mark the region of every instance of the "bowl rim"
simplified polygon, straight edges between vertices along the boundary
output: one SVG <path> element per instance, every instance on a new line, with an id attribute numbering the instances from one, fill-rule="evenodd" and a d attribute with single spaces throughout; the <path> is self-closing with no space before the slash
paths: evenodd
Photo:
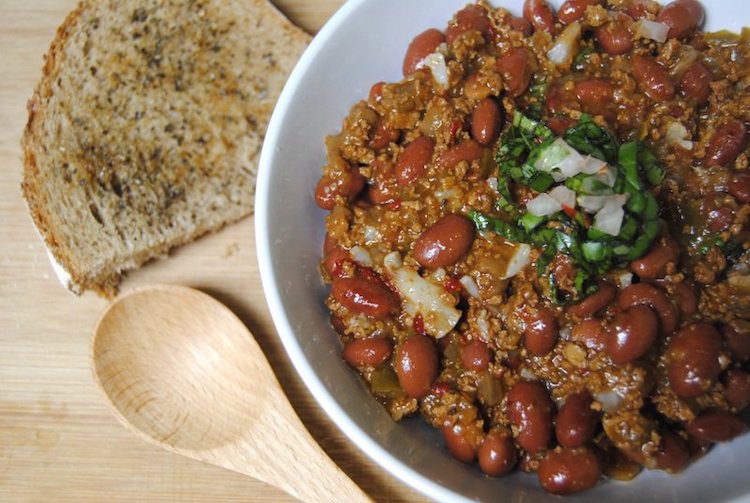
<path id="1" fill-rule="evenodd" d="M 292 71 L 278 99 L 268 126 L 259 161 L 254 217 L 256 249 L 262 286 L 271 317 L 283 346 L 295 369 L 312 395 L 329 417 L 355 446 L 376 463 L 405 484 L 431 498 L 441 501 L 473 501 L 436 483 L 397 459 L 362 430 L 335 399 L 312 368 L 295 336 L 285 312 L 272 263 L 270 242 L 268 232 L 268 210 L 272 168 L 277 152 L 269 145 L 275 145 L 278 141 L 285 117 L 289 110 L 291 99 L 299 88 L 303 78 L 321 50 L 347 18 L 367 0 L 347 0 L 332 16 L 315 36 Z"/>

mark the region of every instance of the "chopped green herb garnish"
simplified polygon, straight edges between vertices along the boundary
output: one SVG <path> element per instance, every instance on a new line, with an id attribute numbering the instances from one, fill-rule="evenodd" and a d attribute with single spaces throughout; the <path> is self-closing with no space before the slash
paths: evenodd
<path id="1" fill-rule="evenodd" d="M 660 184 L 665 175 L 655 156 L 640 142 L 629 142 L 619 145 L 613 134 L 584 115 L 578 124 L 570 128 L 559 138 L 555 138 L 550 129 L 541 122 L 517 112 L 494 154 L 498 168 L 498 190 L 500 195 L 494 207 L 502 214 L 498 216 L 471 211 L 470 216 L 479 230 L 494 232 L 510 241 L 529 244 L 540 251 L 536 259 L 537 274 L 549 278 L 548 296 L 557 302 L 575 301 L 596 291 L 598 278 L 614 267 L 623 267 L 646 252 L 659 232 L 659 205 L 646 187 Z M 559 252 L 570 257 L 576 269 L 574 293 L 566 290 L 548 269 Z M 513 183 L 541 194 L 523 204 L 515 201 Z"/>
<path id="2" fill-rule="evenodd" d="M 584 70 L 589 61 L 590 55 L 596 51 L 591 47 L 584 47 L 578 54 L 574 60 L 572 66 L 574 70 L 579 72 Z"/>

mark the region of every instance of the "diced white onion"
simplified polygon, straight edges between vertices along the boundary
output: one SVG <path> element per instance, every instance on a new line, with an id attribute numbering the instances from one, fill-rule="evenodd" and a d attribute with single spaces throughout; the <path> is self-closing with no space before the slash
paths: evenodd
<path id="1" fill-rule="evenodd" d="M 519 375 L 523 378 L 529 380 L 538 380 L 537 376 L 532 370 L 527 367 L 523 366 L 519 371 Z"/>
<path id="2" fill-rule="evenodd" d="M 585 162 L 581 169 L 581 172 L 587 174 L 591 174 L 591 175 L 599 173 L 601 170 L 607 166 L 606 162 L 596 158 L 588 155 L 584 157 Z"/>
<path id="3" fill-rule="evenodd" d="M 690 134 L 683 124 L 679 122 L 672 122 L 668 127 L 666 133 L 666 140 L 671 143 L 676 144 L 687 150 L 693 150 L 694 143 L 690 139 Z"/>
<path id="4" fill-rule="evenodd" d="M 375 227 L 367 225 L 369 226 L 365 226 L 364 233 L 364 237 L 367 244 L 371 244 L 379 241 L 381 237 L 380 233 Z"/>
<path id="5" fill-rule="evenodd" d="M 534 165 L 538 170 L 560 175 L 555 177 L 556 181 L 560 181 L 578 174 L 585 163 L 583 156 L 577 151 L 569 145 L 561 138 L 557 138 L 542 154 L 537 160 Z"/>
<path id="6" fill-rule="evenodd" d="M 564 325 L 559 329 L 558 333 L 558 337 L 562 340 L 569 340 L 572 330 L 570 326 L 568 325 Z"/>
<path id="7" fill-rule="evenodd" d="M 371 267 L 373 265 L 373 261 L 369 251 L 364 248 L 360 246 L 355 246 L 350 249 L 350 252 L 355 262 L 367 267 Z"/>
<path id="8" fill-rule="evenodd" d="M 467 275 L 463 275 L 459 280 L 459 281 L 470 295 L 475 298 L 479 299 L 480 295 L 479 288 L 473 278 Z"/>
<path id="9" fill-rule="evenodd" d="M 449 83 L 448 78 L 448 71 L 444 55 L 438 51 L 430 54 L 417 64 L 416 67 L 418 69 L 426 67 L 429 68 L 435 80 L 440 87 L 447 88 Z"/>
<path id="10" fill-rule="evenodd" d="M 445 201 L 457 195 L 459 193 L 454 189 L 448 189 L 446 190 L 439 190 L 434 193 L 435 197 L 440 201 Z"/>
<path id="11" fill-rule="evenodd" d="M 441 282 L 445 279 L 447 275 L 446 271 L 442 268 L 437 268 L 432 274 L 432 278 L 433 278 L 437 281 Z"/>
<path id="12" fill-rule="evenodd" d="M 582 30 L 581 26 L 579 22 L 575 22 L 568 25 L 559 35 L 552 48 L 548 51 L 547 55 L 550 60 L 557 65 L 564 66 L 569 66 L 575 56 Z"/>
<path id="13" fill-rule="evenodd" d="M 595 393 L 593 394 L 593 398 L 601 404 L 604 411 L 610 414 L 618 411 L 623 401 L 623 397 L 616 392 L 612 390 Z"/>
<path id="14" fill-rule="evenodd" d="M 614 185 L 616 181 L 618 172 L 617 168 L 607 165 L 595 174 L 584 178 L 581 184 L 580 192 L 589 195 L 607 195 L 612 193 L 611 189 Z"/>
<path id="15" fill-rule="evenodd" d="M 479 338 L 488 343 L 490 339 L 490 327 L 489 322 L 487 318 L 487 310 L 482 310 L 475 319 L 477 328 L 479 332 Z"/>
<path id="16" fill-rule="evenodd" d="M 574 208 L 576 205 L 576 195 L 574 191 L 568 188 L 563 185 L 559 185 L 552 189 L 549 193 L 550 197 L 551 197 L 560 203 L 563 207 Z"/>
<path id="17" fill-rule="evenodd" d="M 553 198 L 548 193 L 542 193 L 526 203 L 526 208 L 528 212 L 536 216 L 549 216 L 562 210 L 562 206 L 560 202 Z"/>
<path id="18" fill-rule="evenodd" d="M 652 21 L 647 19 L 641 19 L 636 24 L 636 28 L 634 38 L 647 38 L 663 44 L 666 41 L 669 30 L 669 26 L 664 23 Z"/>
<path id="19" fill-rule="evenodd" d="M 487 179 L 487 183 L 488 185 L 493 191 L 498 192 L 498 181 L 496 177 L 491 177 Z"/>
<path id="20" fill-rule="evenodd" d="M 614 195 L 606 200 L 604 205 L 596 214 L 594 218 L 593 228 L 610 235 L 615 236 L 619 234 L 624 216 L 624 211 L 623 206 L 627 198 L 625 195 Z"/>
<path id="21" fill-rule="evenodd" d="M 681 78 L 682 76 L 693 63 L 700 58 L 701 54 L 699 51 L 689 45 L 683 45 L 680 53 L 679 58 L 670 71 L 670 75 L 676 78 Z"/>
<path id="22" fill-rule="evenodd" d="M 617 276 L 618 285 L 620 289 L 626 288 L 626 287 L 631 285 L 633 277 L 633 273 L 625 271 L 627 272 L 623 272 Z"/>
<path id="23" fill-rule="evenodd" d="M 602 182 L 606 185 L 610 187 L 614 187 L 617 177 L 618 172 L 617 168 L 611 166 L 607 166 L 596 175 L 594 175 L 594 179 Z"/>
<path id="24" fill-rule="evenodd" d="M 436 338 L 441 338 L 451 331 L 461 317 L 461 311 L 454 307 L 455 299 L 446 291 L 442 287 L 422 278 L 416 270 L 406 267 L 402 267 L 392 272 L 393 283 L 404 300 L 405 310 L 411 316 L 421 315 L 425 330 L 428 334 Z"/>
<path id="25" fill-rule="evenodd" d="M 393 251 L 385 256 L 383 260 L 383 264 L 388 270 L 393 271 L 401 267 L 402 265 L 402 259 L 398 251 Z"/>
<path id="26" fill-rule="evenodd" d="M 516 275 L 527 267 L 530 261 L 531 247 L 527 244 L 516 244 L 516 250 L 506 266 L 506 271 L 504 275 L 501 279 L 507 279 Z"/>
<path id="27" fill-rule="evenodd" d="M 604 205 L 610 196 L 582 195 L 577 198 L 578 203 L 582 209 L 589 213 L 594 213 L 600 210 Z"/>

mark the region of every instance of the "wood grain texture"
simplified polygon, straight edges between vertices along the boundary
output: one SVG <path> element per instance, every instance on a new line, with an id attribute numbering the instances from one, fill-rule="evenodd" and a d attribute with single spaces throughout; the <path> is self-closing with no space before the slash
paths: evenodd
<path id="1" fill-rule="evenodd" d="M 171 452 L 245 474 L 274 486 L 304 501 L 325 503 L 340 500 L 354 503 L 371 501 L 322 451 L 296 416 L 261 349 L 245 325 L 224 305 L 199 290 L 173 285 L 157 285 L 132 290 L 109 305 L 95 327 L 92 345 L 92 367 L 96 384 L 112 407 L 112 411 L 124 425 L 146 440 Z"/>
<path id="2" fill-rule="evenodd" d="M 172 454 L 146 443 L 122 427 L 112 415 L 94 386 L 88 361 L 91 332 L 107 302 L 89 293 L 78 299 L 65 291 L 56 281 L 42 245 L 33 228 L 20 193 L 21 168 L 19 138 L 26 119 L 25 105 L 41 72 L 42 57 L 66 13 L 75 6 L 75 0 L 0 0 L 0 193 L 0 432 L 0 501 L 291 501 L 289 495 L 249 477 Z M 124 292 L 141 285 L 157 283 L 186 285 L 204 290 L 229 306 L 254 334 L 298 415 L 321 447 L 375 501 L 426 501 L 373 463 L 347 439 L 327 417 L 298 378 L 275 333 L 263 296 L 257 268 L 252 219 L 248 219 L 175 252 L 168 260 L 157 261 L 133 274 L 121 285 Z M 339 0 L 277 0 L 277 6 L 303 27 L 315 31 L 343 1 Z"/>

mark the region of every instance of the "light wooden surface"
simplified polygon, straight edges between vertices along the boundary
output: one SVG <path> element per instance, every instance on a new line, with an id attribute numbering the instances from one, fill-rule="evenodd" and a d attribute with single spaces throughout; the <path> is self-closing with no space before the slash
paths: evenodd
<path id="1" fill-rule="evenodd" d="M 64 291 L 55 278 L 42 245 L 34 231 L 20 195 L 20 136 L 26 117 L 25 104 L 41 71 L 42 57 L 65 14 L 74 7 L 75 0 L 0 0 L 0 261 L 0 501 L 277 501 L 290 499 L 286 494 L 252 478 L 159 450 L 129 432 L 113 417 L 96 389 L 90 372 L 89 351 L 92 330 L 107 302 L 90 294 L 77 298 Z M 163 283 L 198 287 L 227 304 L 253 332 L 299 416 L 325 452 L 362 488 L 377 501 L 425 501 L 376 465 L 345 438 L 318 406 L 295 373 L 275 334 L 261 289 L 254 246 L 254 226 L 249 218 L 227 229 L 174 252 L 170 258 L 151 264 L 127 278 L 121 289 L 126 292 L 140 285 Z M 295 21 L 312 32 L 321 26 L 343 0 L 275 0 L 276 4 Z"/>
<path id="2" fill-rule="evenodd" d="M 111 404 L 113 412 L 127 427 L 145 439 L 171 452 L 248 475 L 280 489 L 301 500 L 322 503 L 333 501 L 363 503 L 370 500 L 320 448 L 295 414 L 262 351 L 247 327 L 224 305 L 199 290 L 176 285 L 156 285 L 136 289 L 122 295 L 107 308 L 95 327 L 92 345 L 92 365 L 95 382 Z"/>

